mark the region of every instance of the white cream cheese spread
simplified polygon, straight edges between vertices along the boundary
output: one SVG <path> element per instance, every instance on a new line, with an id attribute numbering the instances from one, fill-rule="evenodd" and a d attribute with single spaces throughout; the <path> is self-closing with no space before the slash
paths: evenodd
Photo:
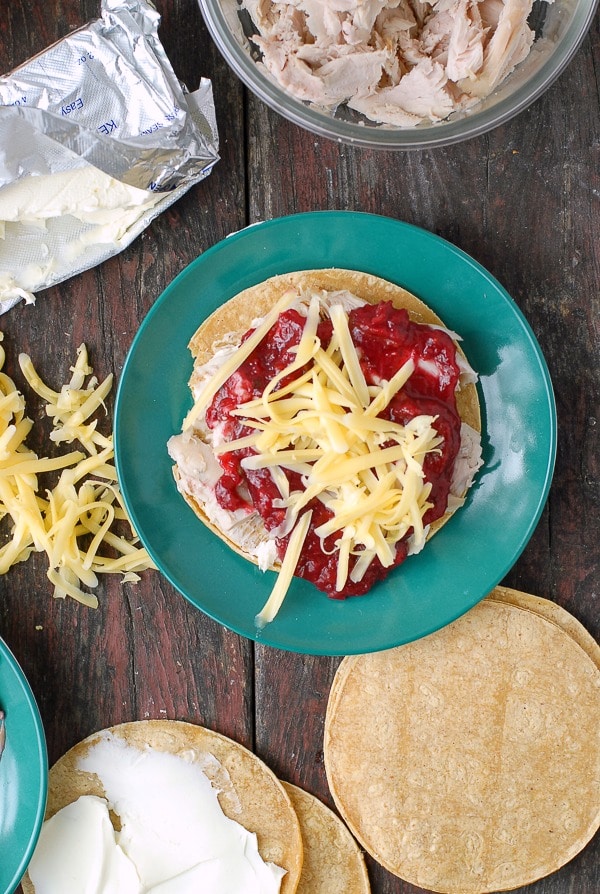
<path id="1" fill-rule="evenodd" d="M 121 182 L 93 165 L 85 164 L 68 171 L 39 175 L 28 175 L 0 188 L 0 300 L 8 300 L 16 297 L 31 301 L 36 290 L 43 288 L 50 276 L 71 268 L 87 250 L 96 246 L 104 246 L 111 251 L 119 251 L 134 226 L 161 200 L 162 196 Z M 21 244 L 24 258 L 27 249 L 34 261 L 20 263 L 10 268 L 14 244 Z"/>
<path id="2" fill-rule="evenodd" d="M 29 874 L 37 894 L 41 892 L 61 892 L 65 894 L 87 894 L 92 891 L 107 892 L 112 890 L 121 894 L 137 894 L 141 891 L 139 877 L 134 865 L 117 843 L 105 799 L 87 795 L 68 805 L 45 823 L 29 870 Z"/>
<path id="3" fill-rule="evenodd" d="M 92 165 L 86 164 L 72 170 L 36 176 L 30 174 L 3 187 L 0 191 L 0 224 L 7 222 L 37 222 L 45 225 L 47 220 L 69 214 L 85 223 L 110 227 L 113 239 L 118 239 L 122 234 L 121 218 L 129 213 L 139 215 L 153 205 L 160 196 L 119 181 Z"/>
<path id="4" fill-rule="evenodd" d="M 195 894 L 202 891 L 224 894 L 278 894 L 284 869 L 263 861 L 258 850 L 256 835 L 224 815 L 218 800 L 218 793 L 202 769 L 202 756 L 193 752 L 177 755 L 151 749 L 141 750 L 106 732 L 78 764 L 79 769 L 97 775 L 104 789 L 105 798 L 86 795 L 64 808 L 44 823 L 38 844 L 29 868 L 29 875 L 37 894 Z M 117 831 L 111 823 L 109 810 L 117 816 L 120 827 Z"/>

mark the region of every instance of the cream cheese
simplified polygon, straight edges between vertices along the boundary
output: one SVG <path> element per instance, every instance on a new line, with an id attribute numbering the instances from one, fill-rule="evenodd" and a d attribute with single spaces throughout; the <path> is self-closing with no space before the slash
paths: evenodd
<path id="1" fill-rule="evenodd" d="M 261 859 L 255 835 L 223 814 L 215 789 L 202 768 L 202 756 L 192 752 L 176 755 L 149 748 L 143 751 L 106 732 L 79 763 L 77 768 L 99 776 L 106 799 L 84 796 L 45 823 L 29 872 L 37 894 L 195 894 L 199 891 L 217 891 L 221 894 L 278 894 L 284 870 Z M 115 831 L 110 824 L 108 809 L 118 816 L 121 830 Z M 77 831 L 86 844 L 85 850 L 76 838 Z"/>
<path id="2" fill-rule="evenodd" d="M 114 227 L 117 239 L 120 234 L 120 218 L 133 210 L 138 216 L 154 205 L 160 196 L 129 185 L 118 180 L 89 163 L 72 170 L 37 176 L 31 175 L 23 177 L 5 186 L 0 189 L 0 222 L 40 222 L 45 224 L 47 220 L 65 215 L 71 215 L 83 223 Z"/>
<path id="3" fill-rule="evenodd" d="M 114 253 L 122 248 L 139 222 L 146 217 L 163 196 L 124 183 L 88 163 L 71 170 L 41 175 L 27 175 L 0 188 L 0 302 L 9 304 L 22 298 L 28 303 L 34 302 L 34 293 L 47 285 L 54 278 L 59 279 L 78 268 L 87 253 L 100 251 Z"/>
<path id="4" fill-rule="evenodd" d="M 37 894 L 107 894 L 111 891 L 121 894 L 139 894 L 142 890 L 135 866 L 116 842 L 114 829 L 111 823 L 106 800 L 88 794 L 68 805 L 43 824 L 39 840 L 28 871 Z"/>

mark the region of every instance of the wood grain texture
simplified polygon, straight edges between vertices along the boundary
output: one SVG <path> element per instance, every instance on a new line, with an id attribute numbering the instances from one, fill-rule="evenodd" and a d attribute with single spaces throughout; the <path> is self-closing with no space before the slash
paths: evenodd
<path id="1" fill-rule="evenodd" d="M 168 283 L 201 252 L 245 224 L 297 212 L 325 209 L 352 209 L 392 216 L 437 233 L 469 253 L 499 279 L 526 316 L 544 351 L 553 379 L 559 416 L 559 450 L 550 498 L 533 537 L 504 583 L 554 600 L 568 609 L 598 638 L 600 634 L 600 485 L 599 481 L 600 379 L 600 31 L 598 18 L 566 72 L 531 108 L 491 133 L 456 146 L 429 151 L 378 152 L 339 145 L 299 129 L 271 111 L 239 84 L 210 40 L 195 0 L 156 0 L 162 19 L 160 35 L 177 75 L 193 90 L 203 75 L 212 79 L 221 141 L 220 160 L 209 177 L 158 218 L 129 248 L 100 266 L 39 295 L 36 307 L 19 306 L 0 318 L 9 371 L 17 376 L 17 352 L 27 350 L 48 382 L 61 384 L 78 345 L 85 340 L 97 375 L 120 374 L 128 348 L 143 318 Z M 307 789 L 332 807 L 323 767 L 322 740 L 327 694 L 339 660 L 291 654 L 243 641 L 191 607 L 157 572 L 146 572 L 138 584 L 121 584 L 117 578 L 101 581 L 97 611 L 52 598 L 42 556 L 35 556 L 0 579 L 0 632 L 22 664 L 40 704 L 51 762 L 92 731 L 127 720 L 165 717 L 202 723 L 254 749 L 283 778 Z M 97 0 L 5 3 L 0 22 L 0 69 L 8 70 L 99 13 Z M 569 866 L 527 888 L 527 894 L 595 894 L 600 888 L 600 845 L 597 837 Z M 419 890 L 368 861 L 373 894 L 419 894 Z"/>

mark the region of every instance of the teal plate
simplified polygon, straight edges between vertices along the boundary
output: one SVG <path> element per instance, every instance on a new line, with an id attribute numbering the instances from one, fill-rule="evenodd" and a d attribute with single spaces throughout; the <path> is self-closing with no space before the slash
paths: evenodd
<path id="1" fill-rule="evenodd" d="M 550 377 L 540 348 L 522 313 L 500 284 L 469 256 L 437 236 L 399 221 L 365 213 L 326 211 L 289 216 L 248 227 L 212 247 L 182 271 L 157 300 L 137 333 L 125 363 L 116 399 L 115 422 L 116 464 L 125 502 L 137 532 L 161 572 L 195 606 L 230 629 L 268 645 L 302 653 L 338 655 L 377 651 L 417 639 L 451 622 L 483 598 L 507 573 L 526 545 L 540 517 L 550 486 L 556 453 L 556 413 Z M 465 352 L 480 376 L 479 389 L 483 418 L 484 466 L 465 504 L 419 555 L 410 558 L 367 595 L 342 601 L 330 599 L 307 582 L 295 578 L 276 619 L 259 632 L 253 624 L 274 583 L 274 572 L 263 573 L 228 548 L 199 521 L 176 491 L 166 445 L 170 436 L 178 431 L 192 401 L 187 384 L 193 366 L 187 343 L 199 325 L 216 308 L 238 292 L 273 275 L 296 270 L 333 266 L 362 270 L 398 283 L 428 303 L 450 327 L 462 335 Z"/>
<path id="2" fill-rule="evenodd" d="M 11 894 L 17 887 L 27 867 L 34 850 L 43 821 L 46 803 L 48 770 L 46 746 L 43 728 L 36 702 L 28 683 L 18 663 L 4 642 L 0 638 L 0 703 L 6 715 L 6 744 L 0 763 L 0 893 Z"/>

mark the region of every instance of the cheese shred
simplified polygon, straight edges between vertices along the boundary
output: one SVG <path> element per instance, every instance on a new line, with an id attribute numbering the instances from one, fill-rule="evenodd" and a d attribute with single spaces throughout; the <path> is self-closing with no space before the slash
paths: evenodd
<path id="1" fill-rule="evenodd" d="M 287 550 L 279 572 L 277 580 L 266 603 L 255 619 L 256 627 L 261 628 L 272 621 L 278 612 L 286 595 L 295 571 L 302 548 L 308 532 L 312 515 L 312 511 L 307 511 L 300 518 L 294 528 L 289 541 Z"/>
<path id="2" fill-rule="evenodd" d="M 82 449 L 72 449 L 52 457 L 38 457 L 24 442 L 34 424 L 26 416 L 25 399 L 9 376 L 0 372 L 0 520 L 7 519 L 11 530 L 0 549 L 0 574 L 6 573 L 14 564 L 27 560 L 32 552 L 46 552 L 49 566 L 47 576 L 54 588 L 54 596 L 61 598 L 68 596 L 90 607 L 98 607 L 97 597 L 88 591 L 98 586 L 98 574 L 121 573 L 124 580 L 135 581 L 141 571 L 155 567 L 133 530 L 120 494 L 114 462 L 113 437 L 97 432 L 97 419 L 89 420 L 103 405 L 114 381 L 111 374 L 101 384 L 93 375 L 85 345 L 80 345 L 69 381 L 57 392 L 43 382 L 26 353 L 19 356 L 20 368 L 31 389 L 45 401 L 46 415 L 54 422 L 50 438 L 55 445 L 78 443 Z M 59 472 L 55 485 L 43 493 L 37 476 Z M 4 368 L 5 352 L 0 344 L 0 370 Z M 127 533 L 115 532 L 114 526 L 125 523 Z M 111 555 L 103 555 L 107 546 Z"/>

